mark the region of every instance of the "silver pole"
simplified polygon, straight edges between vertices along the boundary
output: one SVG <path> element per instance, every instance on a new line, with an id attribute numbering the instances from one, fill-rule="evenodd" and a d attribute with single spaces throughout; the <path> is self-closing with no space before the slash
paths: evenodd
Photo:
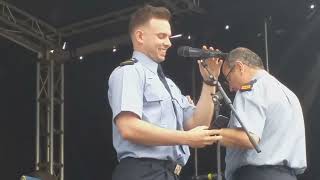
<path id="1" fill-rule="evenodd" d="M 195 100 L 196 98 L 196 67 L 198 67 L 196 61 L 194 61 L 192 70 L 192 97 L 193 95 L 192 99 Z M 196 147 L 194 150 L 194 163 L 195 173 L 195 177 L 199 176 L 198 175 L 198 150 Z"/>
<path id="2" fill-rule="evenodd" d="M 37 70 L 36 75 L 36 159 L 35 164 L 36 170 L 39 170 L 40 156 L 40 62 L 37 62 L 36 66 Z"/>
<path id="3" fill-rule="evenodd" d="M 195 159 L 194 163 L 195 169 L 195 175 L 197 178 L 198 174 L 198 149 L 197 148 L 193 149 L 195 150 L 194 159 Z"/>
<path id="4" fill-rule="evenodd" d="M 219 141 L 217 144 L 217 170 L 218 174 L 217 172 L 218 178 L 216 179 L 221 180 L 222 180 L 221 164 L 221 144 Z"/>
<path id="5" fill-rule="evenodd" d="M 54 139 L 54 62 L 51 58 L 50 61 L 50 174 L 53 175 L 54 175 Z"/>
<path id="6" fill-rule="evenodd" d="M 64 180 L 64 64 L 61 64 L 61 104 L 60 108 L 61 113 L 60 122 L 60 166 L 60 180 Z"/>
<path id="7" fill-rule="evenodd" d="M 266 69 L 269 73 L 269 55 L 268 40 L 268 29 L 269 21 L 267 16 L 264 20 L 264 35 L 265 39 L 264 37 L 265 43 L 265 57 L 266 65 Z"/>
<path id="8" fill-rule="evenodd" d="M 50 106 L 49 101 L 50 103 L 51 85 L 50 69 L 50 65 L 46 64 L 47 67 L 46 68 L 47 84 L 47 92 L 45 100 L 46 110 L 46 119 L 47 117 L 46 122 L 46 145 L 47 143 L 46 152 L 46 159 L 47 165 L 46 163 L 46 168 L 48 168 L 50 161 L 50 149 L 51 145 L 50 140 L 50 118 L 51 118 L 50 114 L 51 110 L 50 111 Z M 44 61 L 48 61 L 48 51 L 46 57 L 47 59 Z M 44 62 L 47 63 L 49 62 Z"/>

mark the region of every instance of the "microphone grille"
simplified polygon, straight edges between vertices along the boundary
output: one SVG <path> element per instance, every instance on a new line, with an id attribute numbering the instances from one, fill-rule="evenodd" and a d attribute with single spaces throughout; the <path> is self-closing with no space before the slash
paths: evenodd
<path id="1" fill-rule="evenodd" d="M 177 53 L 179 56 L 188 57 L 189 55 L 189 51 L 190 47 L 188 46 L 182 46 L 178 48 Z"/>

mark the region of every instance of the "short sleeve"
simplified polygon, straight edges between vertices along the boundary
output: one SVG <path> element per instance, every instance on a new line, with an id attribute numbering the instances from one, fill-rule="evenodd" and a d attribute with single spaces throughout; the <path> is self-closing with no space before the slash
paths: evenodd
<path id="1" fill-rule="evenodd" d="M 266 119 L 266 110 L 264 106 L 262 98 L 265 98 L 260 96 L 258 91 L 257 92 L 257 89 L 251 91 L 245 92 L 239 92 L 237 93 L 233 104 L 235 109 L 244 125 L 248 130 L 250 132 L 256 135 L 260 138 L 261 138 Z M 242 128 L 240 124 L 236 118 L 232 112 L 230 120 L 229 127 L 235 127 Z"/>
<path id="2" fill-rule="evenodd" d="M 186 96 L 182 95 L 181 94 L 182 106 L 184 107 L 183 110 L 183 121 L 186 122 L 186 121 L 191 119 L 193 115 L 196 108 L 195 105 L 191 104 L 187 98 Z"/>
<path id="3" fill-rule="evenodd" d="M 143 103 L 143 98 L 144 80 L 143 71 L 138 68 L 134 65 L 129 65 L 125 66 L 115 69 L 114 72 L 110 76 L 108 86 L 109 84 L 108 93 L 108 98 L 113 114 L 113 119 L 115 119 L 117 115 L 121 112 L 126 111 L 133 112 L 141 118 L 142 117 Z"/>

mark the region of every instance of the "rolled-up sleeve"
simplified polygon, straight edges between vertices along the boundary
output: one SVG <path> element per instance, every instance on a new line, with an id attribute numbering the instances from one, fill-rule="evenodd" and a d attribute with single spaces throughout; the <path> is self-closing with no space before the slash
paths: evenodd
<path id="1" fill-rule="evenodd" d="M 144 80 L 143 75 L 135 65 L 127 65 L 129 66 L 119 67 L 110 75 L 109 82 L 108 97 L 109 103 L 112 109 L 113 115 L 114 120 L 120 112 L 126 111 L 133 112 L 141 118 L 143 109 L 143 92 Z"/>

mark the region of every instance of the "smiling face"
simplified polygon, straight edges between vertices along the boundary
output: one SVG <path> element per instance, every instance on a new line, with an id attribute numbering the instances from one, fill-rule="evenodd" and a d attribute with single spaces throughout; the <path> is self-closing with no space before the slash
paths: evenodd
<path id="1" fill-rule="evenodd" d="M 135 49 L 142 52 L 152 59 L 153 60 L 159 63 L 165 60 L 166 53 L 168 48 L 171 47 L 170 37 L 171 35 L 171 27 L 168 21 L 168 20 L 163 19 L 151 18 L 147 23 L 141 26 L 135 30 L 135 35 L 136 45 Z"/>

